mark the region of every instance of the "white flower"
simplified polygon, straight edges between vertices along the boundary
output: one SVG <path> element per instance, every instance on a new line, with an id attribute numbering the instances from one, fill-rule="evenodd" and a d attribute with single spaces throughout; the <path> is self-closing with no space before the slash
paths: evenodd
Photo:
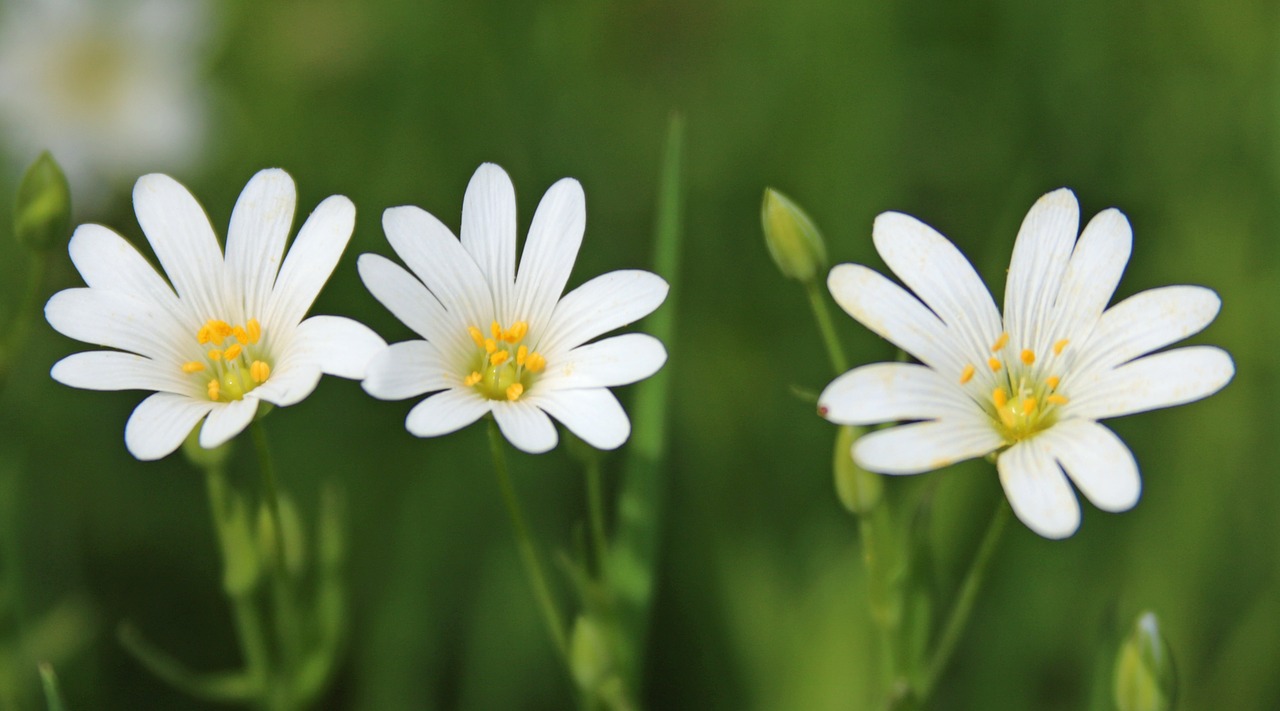
<path id="1" fill-rule="evenodd" d="M 1016 515 L 1034 531 L 1048 538 L 1069 537 L 1078 527 L 1081 510 L 1067 478 L 1097 507 L 1112 512 L 1130 509 L 1138 500 L 1141 486 L 1136 461 L 1121 439 L 1097 420 L 1190 402 L 1217 392 L 1234 376 L 1230 355 L 1216 347 L 1194 346 L 1146 355 L 1202 330 L 1215 318 L 1221 302 L 1212 290 L 1195 286 L 1172 286 L 1141 292 L 1106 310 L 1130 255 L 1132 235 L 1127 218 L 1114 208 L 1099 213 L 1077 238 L 1079 209 L 1073 192 L 1063 188 L 1043 196 L 1030 210 L 1018 234 L 1008 274 L 1003 318 L 973 267 L 948 240 L 916 219 L 899 213 L 882 213 L 875 222 L 872 239 L 885 262 L 915 296 L 866 266 L 845 263 L 832 269 L 827 283 L 836 301 L 853 317 L 922 363 L 879 363 L 856 368 L 833 381 L 820 396 L 819 412 L 835 423 L 865 425 L 895 421 L 915 421 L 868 434 L 856 441 L 852 455 L 865 469 L 888 474 L 914 474 L 996 452 L 999 479 Z"/>
<path id="2" fill-rule="evenodd" d="M 24 165 L 42 149 L 49 149 L 66 171 L 77 202 L 93 204 L 101 196 L 104 183 L 160 168 L 171 170 L 185 168 L 199 153 L 204 132 L 205 99 L 199 72 L 209 19 L 206 3 L 195 0 L 122 0 L 106 3 L 95 0 L 6 0 L 0 21 L 0 123 L 11 158 Z"/>
<path id="3" fill-rule="evenodd" d="M 225 257 L 205 212 L 186 188 L 167 176 L 153 173 L 136 181 L 133 201 L 140 225 L 173 287 L 122 237 L 102 225 L 81 225 L 70 240 L 70 257 L 88 286 L 55 293 L 46 306 L 46 318 L 56 330 L 74 339 L 119 350 L 77 352 L 53 365 L 52 378 L 73 387 L 100 390 L 156 390 L 133 410 L 124 434 L 129 451 L 142 460 L 160 459 L 175 450 L 202 419 L 199 443 L 208 449 L 225 443 L 252 422 L 261 401 L 284 407 L 300 401 L 313 391 L 323 373 L 359 380 L 369 359 L 386 344 L 368 328 L 347 318 L 326 315 L 302 319 L 336 266 L 353 228 L 355 208 L 345 196 L 332 196 L 322 202 L 304 223 L 286 257 L 285 247 L 295 212 L 295 185 L 286 172 L 274 168 L 256 173 L 240 195 L 230 219 Z"/>
<path id="4" fill-rule="evenodd" d="M 516 273 L 516 201 L 510 178 L 498 165 L 484 164 L 473 175 L 463 201 L 461 241 L 435 217 L 414 206 L 389 208 L 383 221 L 388 240 L 413 273 L 374 253 L 361 255 L 357 265 L 365 285 L 384 306 L 425 339 L 396 343 L 371 361 L 363 387 L 374 397 L 391 400 L 435 393 L 413 407 L 406 419 L 406 429 L 420 438 L 453 432 L 492 412 L 505 437 L 516 447 L 535 454 L 553 449 L 558 436 L 548 414 L 595 448 L 610 449 L 620 446 L 630 434 L 630 420 L 608 387 L 635 382 L 655 373 L 667 359 L 664 346 L 646 334 L 621 335 L 586 344 L 590 340 L 649 314 L 663 302 L 669 287 L 659 276 L 640 270 L 614 271 L 591 280 L 561 298 L 585 230 L 585 199 L 579 182 L 566 178 L 557 182 L 544 194 L 533 219 Z"/>

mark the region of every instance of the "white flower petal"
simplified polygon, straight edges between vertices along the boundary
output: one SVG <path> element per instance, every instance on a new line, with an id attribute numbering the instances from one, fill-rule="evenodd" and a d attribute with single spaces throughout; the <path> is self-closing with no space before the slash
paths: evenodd
<path id="1" fill-rule="evenodd" d="M 931 367 L 946 375 L 953 373 L 958 378 L 971 355 L 957 350 L 950 338 L 945 325 L 916 298 L 884 276 L 862 265 L 841 263 L 833 268 L 828 277 L 828 287 L 837 304 L 866 327 Z"/>
<path id="2" fill-rule="evenodd" d="M 297 403 L 313 393 L 322 376 L 321 370 L 315 364 L 305 364 L 295 365 L 285 361 L 277 364 L 267 381 L 253 390 L 251 396 L 284 408 Z"/>
<path id="3" fill-rule="evenodd" d="M 459 389 L 450 389 L 430 396 L 413 407 L 406 418 L 406 429 L 412 434 L 419 437 L 432 437 L 451 433 L 471 424 L 491 410 L 490 402 L 473 392 Z"/>
<path id="4" fill-rule="evenodd" d="M 1094 505 L 1105 511 L 1118 512 L 1130 509 L 1137 503 L 1142 489 L 1137 464 L 1131 451 L 1113 432 L 1104 426 L 1090 420 L 1070 419 L 1056 424 L 1036 437 L 1058 461 L 1076 486 Z"/>
<path id="5" fill-rule="evenodd" d="M 205 318 L 214 318 L 223 302 L 221 276 L 223 265 L 223 256 L 214 232 L 202 207 L 185 187 L 166 175 L 150 174 L 138 179 L 133 193 L 134 205 L 138 220 L 165 273 L 183 302 L 197 314 L 206 314 Z"/>
<path id="6" fill-rule="evenodd" d="M 460 332 L 465 333 L 466 326 L 475 326 L 485 331 L 495 315 L 491 295 L 483 272 L 449 229 L 430 213 L 413 206 L 387 208 L 383 216 L 384 231 L 392 247 L 409 268 L 430 290 L 454 319 Z"/>
<path id="7" fill-rule="evenodd" d="M 72 237 L 68 247 L 71 259 L 88 287 L 108 291 L 118 291 L 161 307 L 177 321 L 193 329 L 199 324 L 183 306 L 172 289 L 133 245 L 112 230 L 99 225 L 87 224 L 78 227 Z"/>
<path id="8" fill-rule="evenodd" d="M 156 393 L 146 398 L 135 408 L 126 425 L 125 440 L 128 450 L 138 459 L 147 461 L 160 459 L 175 451 L 183 442 L 197 424 L 215 407 L 215 403 L 169 393 Z"/>
<path id="9" fill-rule="evenodd" d="M 1130 256 L 1132 243 L 1132 231 L 1128 220 L 1118 210 L 1108 209 L 1098 214 L 1087 224 L 1074 249 L 1061 285 L 1054 307 L 1060 321 L 1056 326 L 1052 341 L 1067 338 L 1079 345 L 1084 343 L 1116 289 Z"/>
<path id="10" fill-rule="evenodd" d="M 294 339 L 290 346 L 291 355 L 301 363 L 313 364 L 326 374 L 353 379 L 364 379 L 368 362 L 388 345 L 379 336 L 366 326 L 349 318 L 325 315 L 318 315 L 306 319 L 299 325 Z"/>
<path id="11" fill-rule="evenodd" d="M 1004 321 L 1013 349 L 1029 349 L 1042 354 L 1049 346 L 1051 309 L 1056 298 L 1078 233 L 1079 209 L 1075 196 L 1069 189 L 1063 188 L 1042 196 L 1026 215 L 1018 234 L 1012 255 L 1005 295 Z"/>
<path id="12" fill-rule="evenodd" d="M 1204 329 L 1218 314 L 1221 302 L 1215 291 L 1199 286 L 1177 285 L 1152 289 L 1133 295 L 1104 312 L 1090 338 L 1078 351 L 1068 350 L 1068 354 L 1076 356 L 1070 368 L 1077 377 L 1103 370 L 1108 370 L 1141 356 L 1186 338 Z"/>
<path id="13" fill-rule="evenodd" d="M 926 366 L 906 363 L 878 363 L 858 367 L 840 376 L 827 386 L 819 397 L 818 410 L 826 419 L 837 424 L 868 425 L 899 420 L 939 419 L 945 416 L 958 417 L 981 417 L 974 402 L 965 395 L 958 382 L 948 380 Z"/>
<path id="14" fill-rule="evenodd" d="M 952 243 L 932 228 L 912 217 L 897 212 L 888 212 L 877 216 L 873 228 L 873 239 L 877 250 L 888 266 L 915 295 L 946 324 L 951 339 L 958 342 L 966 351 L 983 360 L 1001 332 L 1002 326 L 1001 318 L 989 291 L 971 264 Z"/>
<path id="15" fill-rule="evenodd" d="M 188 354 L 174 343 L 174 337 L 184 331 L 161 307 L 120 292 L 83 288 L 72 288 L 58 292 L 51 297 L 45 308 L 46 319 L 55 330 L 71 338 L 85 342 L 133 352 L 177 367 L 187 359 Z"/>
<path id="16" fill-rule="evenodd" d="M 259 405 L 258 399 L 251 396 L 224 404 L 219 404 L 212 409 L 201 430 L 199 437 L 199 444 L 207 449 L 222 445 L 240 433 L 252 422 Z"/>
<path id="17" fill-rule="evenodd" d="M 1080 520 L 1079 503 L 1064 473 L 1039 438 L 1032 438 L 1018 443 L 998 456 L 997 465 L 1000 482 L 1016 516 L 1035 533 L 1050 539 L 1061 539 L 1070 536 L 1077 530 Z"/>
<path id="18" fill-rule="evenodd" d="M 503 402 L 495 401 L 492 407 L 494 416 L 502 433 L 513 446 L 527 453 L 536 454 L 547 452 L 554 448 L 558 441 L 558 436 L 554 425 L 545 412 L 526 400 L 512 402 Z"/>
<path id="19" fill-rule="evenodd" d="M 547 370 L 534 386 L 540 391 L 585 388 L 609 387 L 633 383 L 648 377 L 658 371 L 666 360 L 666 350 L 659 340 L 646 334 L 634 333 L 608 338 L 573 349 L 553 362 L 548 362 Z"/>
<path id="20" fill-rule="evenodd" d="M 609 390 L 602 388 L 593 388 L 549 392 L 538 395 L 529 401 L 548 413 L 586 443 L 598 449 L 607 450 L 615 449 L 625 443 L 631 431 L 630 423 L 626 413 L 616 398 Z"/>
<path id="21" fill-rule="evenodd" d="M 1192 402 L 1208 396 L 1225 386 L 1234 375 L 1234 365 L 1229 354 L 1219 348 L 1208 346 L 1192 346 L 1163 352 L 1141 358 L 1083 381 L 1072 382 L 1071 400 L 1064 408 L 1064 415 L 1089 419 L 1103 419 Z"/>
<path id="22" fill-rule="evenodd" d="M 491 289 L 495 310 L 504 325 L 515 318 L 510 312 L 515 275 L 516 228 L 516 199 L 513 185 L 507 173 L 495 164 L 485 163 L 478 168 L 468 184 L 463 203 L 460 242 L 484 274 Z"/>
<path id="23" fill-rule="evenodd" d="M 669 290 L 667 283 L 659 276 L 643 270 L 620 270 L 598 276 L 569 292 L 556 306 L 546 330 L 546 336 L 536 345 L 536 350 L 553 355 L 578 346 L 592 339 L 633 322 L 649 314 L 663 302 Z"/>
<path id="24" fill-rule="evenodd" d="M 579 250 L 585 229 L 586 214 L 585 199 L 581 185 L 573 178 L 565 178 L 556 182 L 543 196 L 534 215 L 522 255 L 516 281 L 516 311 L 529 325 L 529 330 L 535 340 L 541 338 L 552 311 L 563 292 Z"/>
<path id="25" fill-rule="evenodd" d="M 303 318 L 332 274 L 351 236 L 355 218 L 355 207 L 348 198 L 335 194 L 322 201 L 307 219 L 289 249 L 271 292 L 267 308 L 268 314 L 260 319 L 267 330 L 266 337 L 274 337 L 269 328 L 284 329 L 301 322 Z"/>
<path id="26" fill-rule="evenodd" d="M 243 300 L 245 313 L 227 314 L 222 318 L 240 323 L 250 318 L 260 318 L 264 315 L 273 284 L 280 269 L 285 246 L 292 225 L 296 203 L 296 191 L 293 179 L 282 169 L 266 169 L 255 174 L 240 194 L 232 213 L 226 239 L 226 259 L 230 293 Z"/>
<path id="27" fill-rule="evenodd" d="M 88 351 L 71 355 L 55 363 L 50 374 L 55 381 L 72 387 L 103 391 L 126 390 L 145 390 L 169 392 L 188 396 L 198 394 L 203 389 L 191 379 L 169 364 L 158 363 L 152 359 L 130 353 L 114 351 Z"/>
<path id="28" fill-rule="evenodd" d="M 435 347 L 427 341 L 416 340 L 393 344 L 380 352 L 370 361 L 362 387 L 373 397 L 384 400 L 399 400 L 453 387 L 458 384 L 458 377 L 451 373 Z"/>
<path id="29" fill-rule="evenodd" d="M 398 264 L 380 255 L 363 253 L 358 260 L 357 265 L 362 281 L 377 300 L 402 322 L 455 361 L 462 362 L 469 354 L 472 342 L 458 320 L 449 314 L 431 292 L 414 276 Z"/>
<path id="30" fill-rule="evenodd" d="M 859 438 L 853 446 L 853 455 L 856 462 L 866 470 L 886 474 L 904 475 L 921 473 L 987 454 L 1002 446 L 1003 442 L 988 423 L 973 419 L 959 419 L 922 422 L 897 426 L 869 433 Z"/>

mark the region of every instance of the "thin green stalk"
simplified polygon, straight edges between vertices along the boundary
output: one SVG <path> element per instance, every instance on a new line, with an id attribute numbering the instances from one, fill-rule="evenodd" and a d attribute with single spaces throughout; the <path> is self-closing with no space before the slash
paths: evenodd
<path id="1" fill-rule="evenodd" d="M 922 705 L 926 702 L 946 668 L 967 623 L 991 560 L 1011 514 L 1011 510 L 1007 500 L 1002 496 L 961 586 L 956 600 L 949 615 L 919 689 L 918 698 Z"/>
<path id="2" fill-rule="evenodd" d="M 17 364 L 19 352 L 23 349 L 36 313 L 36 308 L 41 300 L 43 279 L 46 267 L 45 255 L 37 253 L 29 256 L 25 277 L 24 289 L 11 316 L 10 322 L 5 329 L 5 336 L 0 342 L 0 391 L 4 386 L 12 369 Z"/>
<path id="3" fill-rule="evenodd" d="M 506 507 L 510 516 L 521 558 L 531 587 L 554 645 L 561 656 L 567 660 L 568 648 L 564 623 L 552 597 L 511 481 L 505 456 L 504 439 L 499 430 L 496 421 L 490 418 L 489 425 L 490 447 L 495 470 Z"/>
<path id="4" fill-rule="evenodd" d="M 259 418 L 252 426 L 254 443 L 257 451 L 263 483 L 264 498 L 274 531 L 273 540 L 274 546 L 272 571 L 276 629 L 281 660 L 278 687 L 272 695 L 281 710 L 294 708 L 291 687 L 296 676 L 299 653 L 298 649 L 299 629 L 290 583 L 288 577 L 285 538 L 286 533 L 280 508 L 277 479 L 266 433 Z"/>
<path id="5" fill-rule="evenodd" d="M 602 474 L 599 456 L 590 456 L 585 463 L 586 471 L 588 504 L 593 552 L 595 559 L 596 570 L 602 574 L 606 562 L 607 550 L 607 539 L 604 516 L 604 507 L 602 487 Z"/>
<path id="6" fill-rule="evenodd" d="M 816 280 L 805 281 L 805 289 L 821 335 L 825 345 L 831 365 L 837 374 L 841 374 L 848 370 L 848 362 L 834 326 L 827 303 Z"/>

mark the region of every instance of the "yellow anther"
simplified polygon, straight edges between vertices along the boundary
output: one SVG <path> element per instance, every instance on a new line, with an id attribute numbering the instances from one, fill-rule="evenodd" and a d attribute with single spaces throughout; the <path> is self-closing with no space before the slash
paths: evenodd
<path id="1" fill-rule="evenodd" d="M 526 345 L 520 345 L 517 350 L 516 363 L 521 366 L 525 366 L 529 350 Z"/>
<path id="2" fill-rule="evenodd" d="M 504 363 L 509 359 L 510 355 L 509 351 L 505 350 L 495 351 L 489 358 L 490 365 L 498 366 Z"/>
<path id="3" fill-rule="evenodd" d="M 484 348 L 487 353 L 493 353 L 497 348 L 497 342 L 493 339 L 484 339 Z"/>
<path id="4" fill-rule="evenodd" d="M 254 382 L 261 384 L 269 378 L 271 369 L 269 365 L 265 362 L 260 360 L 255 360 L 250 367 L 250 375 Z"/>
<path id="5" fill-rule="evenodd" d="M 1025 349 L 1021 351 L 1020 358 L 1025 365 L 1033 365 L 1036 359 L 1035 353 L 1029 349 Z"/>
<path id="6" fill-rule="evenodd" d="M 492 337 L 495 339 L 501 340 L 502 336 L 502 330 L 500 325 L 496 320 L 491 322 L 490 330 Z"/>
<path id="7" fill-rule="evenodd" d="M 221 359 L 223 355 L 223 351 L 216 349 L 212 349 L 207 352 L 207 357 L 211 360 L 217 361 Z"/>
<path id="8" fill-rule="evenodd" d="M 229 361 L 236 359 L 241 353 L 242 347 L 239 343 L 235 343 L 225 349 L 223 353 L 224 358 Z"/>
<path id="9" fill-rule="evenodd" d="M 468 326 L 468 333 L 477 346 L 481 348 L 485 348 L 485 339 L 482 332 L 474 326 Z"/>
<path id="10" fill-rule="evenodd" d="M 245 329 L 239 326 L 233 327 L 233 335 L 239 344 L 247 344 L 249 339 Z"/>
<path id="11" fill-rule="evenodd" d="M 198 372 L 204 370 L 206 366 L 202 363 L 195 361 L 190 361 L 182 365 L 183 372 L 188 374 Z"/>
<path id="12" fill-rule="evenodd" d="M 262 332 L 261 324 L 255 319 L 252 318 L 247 321 L 245 329 L 249 344 L 255 344 L 260 340 Z"/>
<path id="13" fill-rule="evenodd" d="M 209 399 L 215 401 L 219 399 L 220 389 L 220 385 L 218 379 L 213 379 L 208 382 L 207 391 Z"/>
<path id="14" fill-rule="evenodd" d="M 1056 342 L 1055 342 L 1052 349 L 1055 355 L 1061 355 L 1064 350 L 1069 344 L 1069 339 L 1062 339 Z"/>
<path id="15" fill-rule="evenodd" d="M 1035 410 L 1037 406 L 1037 402 L 1035 398 L 1031 397 L 1028 397 L 1023 400 L 1022 407 L 1024 415 L 1030 416 Z"/>
<path id="16" fill-rule="evenodd" d="M 524 388 L 522 384 L 517 382 L 509 386 L 506 390 L 506 396 L 509 401 L 515 401 L 522 395 Z"/>
<path id="17" fill-rule="evenodd" d="M 1069 402 L 1068 398 L 1062 395 L 1054 393 L 1050 395 L 1046 398 L 1049 403 L 1057 405 L 1063 405 Z"/>
<path id="18" fill-rule="evenodd" d="M 972 364 L 966 364 L 963 369 L 959 380 L 960 384 L 967 384 L 973 377 L 976 370 Z"/>
<path id="19" fill-rule="evenodd" d="M 997 408 L 1000 409 L 1004 408 L 1008 400 L 1008 396 L 1003 387 L 996 387 L 992 393 L 992 399 Z"/>
<path id="20" fill-rule="evenodd" d="M 1045 381 L 1049 388 L 1055 390 L 1059 387 L 1060 380 L 1059 376 L 1049 376 Z"/>
<path id="21" fill-rule="evenodd" d="M 215 342 L 221 342 L 231 335 L 232 331 L 230 324 L 221 320 L 210 320 L 206 325 L 210 328 L 210 332 Z"/>
<path id="22" fill-rule="evenodd" d="M 1007 332 L 1003 332 L 991 348 L 992 352 L 997 352 L 1004 348 L 1008 342 L 1010 337 Z"/>
<path id="23" fill-rule="evenodd" d="M 469 387 L 479 383 L 482 378 L 481 372 L 473 372 L 465 378 L 464 378 L 463 382 L 465 386 Z"/>
<path id="24" fill-rule="evenodd" d="M 535 352 L 529 352 L 526 358 L 525 368 L 533 373 L 540 373 L 546 368 L 546 359 L 541 355 Z"/>
<path id="25" fill-rule="evenodd" d="M 988 359 L 988 366 L 993 372 L 997 372 L 1001 369 L 1002 365 L 1001 361 L 993 357 Z"/>
<path id="26" fill-rule="evenodd" d="M 528 326 L 527 322 L 517 321 L 505 332 L 504 337 L 508 342 L 515 343 L 523 339 L 528 330 Z"/>
<path id="27" fill-rule="evenodd" d="M 212 333 L 207 323 L 197 331 L 197 342 L 202 345 L 209 343 L 212 339 Z"/>

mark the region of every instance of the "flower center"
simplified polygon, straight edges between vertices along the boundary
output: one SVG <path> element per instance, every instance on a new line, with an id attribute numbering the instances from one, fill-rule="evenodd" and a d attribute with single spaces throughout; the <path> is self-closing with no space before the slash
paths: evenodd
<path id="1" fill-rule="evenodd" d="M 261 340 L 262 330 L 258 320 L 250 318 L 244 326 L 233 326 L 222 320 L 210 319 L 196 332 L 196 340 L 205 351 L 202 359 L 189 361 L 181 366 L 183 372 L 199 378 L 206 383 L 206 391 L 211 401 L 237 401 L 268 379 L 271 372 L 271 365 L 260 357 L 258 344 Z"/>
<path id="2" fill-rule="evenodd" d="M 529 389 L 546 366 L 546 360 L 541 354 L 531 351 L 522 342 L 528 330 L 528 323 L 521 321 L 514 322 L 509 328 L 504 329 L 495 321 L 490 324 L 490 333 L 488 337 L 476 326 L 467 327 L 468 333 L 475 344 L 476 349 L 469 363 L 469 374 L 463 378 L 463 385 L 473 388 L 487 399 L 516 401 Z"/>
<path id="3" fill-rule="evenodd" d="M 1010 444 L 1030 437 L 1054 424 L 1058 418 L 1058 408 L 1068 402 L 1068 398 L 1058 392 L 1060 375 L 1045 375 L 1070 343 L 1067 339 L 1058 340 L 1051 348 L 1052 355 L 1037 367 L 1037 354 L 1028 348 L 1015 352 L 1009 349 L 1009 333 L 1003 333 L 991 347 L 992 355 L 985 364 L 996 377 L 995 388 L 980 401 L 1003 439 Z M 972 364 L 966 364 L 962 370 L 959 381 L 962 385 L 971 381 L 978 369 Z"/>

